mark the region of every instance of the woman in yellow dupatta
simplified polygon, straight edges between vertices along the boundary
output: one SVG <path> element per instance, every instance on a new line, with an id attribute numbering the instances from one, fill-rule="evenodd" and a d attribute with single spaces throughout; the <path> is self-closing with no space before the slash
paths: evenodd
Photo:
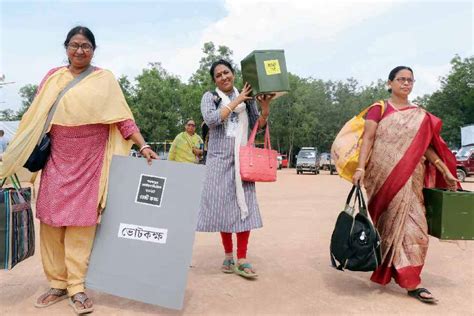
<path id="1" fill-rule="evenodd" d="M 199 157 L 203 154 L 203 150 L 199 148 L 203 142 L 200 136 L 195 133 L 195 129 L 196 125 L 193 119 L 188 119 L 185 125 L 185 131 L 178 134 L 173 141 L 169 153 L 168 160 L 172 161 L 183 162 L 196 163 L 199 161 Z"/>
<path id="2" fill-rule="evenodd" d="M 421 286 L 420 274 L 423 267 L 428 247 L 428 233 L 422 189 L 429 173 L 427 170 L 436 168 L 435 186 L 456 190 L 458 184 L 455 176 L 455 158 L 439 135 L 442 121 L 423 109 L 408 102 L 408 96 L 412 90 L 414 81 L 413 71 L 408 67 L 399 65 L 390 72 L 388 80 L 391 96 L 387 101 L 387 106 L 383 116 L 380 112 L 380 106 L 375 106 L 367 113 L 358 167 L 353 177 L 353 183 L 365 185 L 369 201 L 368 209 L 381 236 L 382 244 L 382 263 L 370 279 L 385 286 L 393 277 L 399 285 L 407 290 L 408 295 L 426 303 L 433 303 L 437 301 L 429 291 Z"/>
<path id="3" fill-rule="evenodd" d="M 51 288 L 37 299 L 35 306 L 40 308 L 49 306 L 69 296 L 71 305 L 77 314 L 93 312 L 92 302 L 84 292 L 84 281 L 98 218 L 101 211 L 105 206 L 109 166 L 113 154 L 128 155 L 133 142 L 139 146 L 141 154 L 150 162 L 158 157 L 145 142 L 137 127 L 117 81 L 110 71 L 95 68 L 93 72 L 84 78 L 64 95 L 60 101 L 48 128 L 51 139 L 51 153 L 45 166 L 42 171 L 40 186 L 36 203 L 36 216 L 40 221 L 40 243 L 43 267 Z M 88 28 L 79 26 L 70 30 L 64 43 L 69 61 L 69 66 L 52 69 L 43 80 L 38 89 L 36 97 L 22 119 L 17 132 L 4 155 L 0 175 L 4 179 L 22 168 L 38 142 L 46 121 L 50 109 L 60 92 L 76 77 L 89 68 L 96 46 L 94 35 Z"/>

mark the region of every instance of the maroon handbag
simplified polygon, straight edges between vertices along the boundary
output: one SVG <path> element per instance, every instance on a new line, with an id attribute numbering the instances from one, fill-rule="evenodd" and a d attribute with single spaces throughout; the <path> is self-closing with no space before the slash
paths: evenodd
<path id="1" fill-rule="evenodd" d="M 277 175 L 277 151 L 271 149 L 269 126 L 269 124 L 266 125 L 264 148 L 257 148 L 254 144 L 259 122 L 257 121 L 253 129 L 249 139 L 247 145 L 240 147 L 240 172 L 242 181 L 253 182 L 272 182 L 276 181 Z"/>

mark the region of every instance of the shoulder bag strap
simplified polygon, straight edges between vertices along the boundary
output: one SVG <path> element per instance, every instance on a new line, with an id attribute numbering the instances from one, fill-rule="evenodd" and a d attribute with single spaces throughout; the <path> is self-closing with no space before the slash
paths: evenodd
<path id="1" fill-rule="evenodd" d="M 49 111 L 47 119 L 44 127 L 38 142 L 38 146 L 40 144 L 52 120 L 54 114 L 59 102 L 66 93 L 72 88 L 80 82 L 80 81 L 93 72 L 94 68 L 93 66 L 89 66 L 88 69 L 87 69 L 78 76 L 71 81 L 61 92 L 58 96 L 53 105 Z"/>

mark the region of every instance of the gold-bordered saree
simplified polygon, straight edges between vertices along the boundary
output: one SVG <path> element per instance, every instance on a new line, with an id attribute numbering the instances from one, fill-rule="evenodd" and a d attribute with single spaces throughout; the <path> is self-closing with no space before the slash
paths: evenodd
<path id="1" fill-rule="evenodd" d="M 378 125 L 370 159 L 368 163 L 364 182 L 369 200 L 368 208 L 372 218 L 381 236 L 382 244 L 382 264 L 373 274 L 370 280 L 384 285 L 390 282 L 392 276 L 402 288 L 415 288 L 421 281 L 420 275 L 423 268 L 428 247 L 428 231 L 422 189 L 429 183 L 437 187 L 446 187 L 443 177 L 426 160 L 424 155 L 430 144 L 455 175 L 455 158 L 439 135 L 441 127 L 441 120 L 419 107 L 410 107 L 392 113 L 383 118 Z"/>

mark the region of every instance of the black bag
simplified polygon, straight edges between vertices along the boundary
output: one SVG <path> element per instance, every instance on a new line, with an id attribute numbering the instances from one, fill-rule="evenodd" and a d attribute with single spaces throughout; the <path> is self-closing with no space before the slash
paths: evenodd
<path id="1" fill-rule="evenodd" d="M 24 167 L 28 169 L 29 171 L 34 172 L 41 170 L 45 165 L 48 158 L 51 150 L 50 145 L 50 139 L 49 134 L 45 134 L 42 138 L 40 144 L 36 145 L 32 153 L 25 164 Z"/>
<path id="2" fill-rule="evenodd" d="M 348 196 L 344 210 L 339 214 L 331 239 L 330 250 L 331 264 L 339 270 L 347 269 L 354 271 L 374 271 L 381 263 L 381 243 L 379 234 L 372 223 L 367 212 L 366 206 L 362 192 L 359 186 L 353 186 Z M 351 199 L 355 191 L 356 193 L 354 203 L 350 207 Z M 354 216 L 356 202 L 359 209 L 357 214 Z"/>
<path id="3" fill-rule="evenodd" d="M 53 117 L 55 111 L 59 102 L 66 92 L 73 87 L 88 75 L 93 72 L 94 68 L 95 67 L 89 66 L 89 68 L 83 72 L 78 76 L 71 81 L 60 93 L 49 111 L 47 119 L 41 135 L 39 143 L 35 147 L 33 151 L 24 165 L 29 171 L 34 172 L 41 170 L 45 165 L 49 157 L 51 150 L 51 143 L 49 135 L 46 132 L 50 124 Z"/>

